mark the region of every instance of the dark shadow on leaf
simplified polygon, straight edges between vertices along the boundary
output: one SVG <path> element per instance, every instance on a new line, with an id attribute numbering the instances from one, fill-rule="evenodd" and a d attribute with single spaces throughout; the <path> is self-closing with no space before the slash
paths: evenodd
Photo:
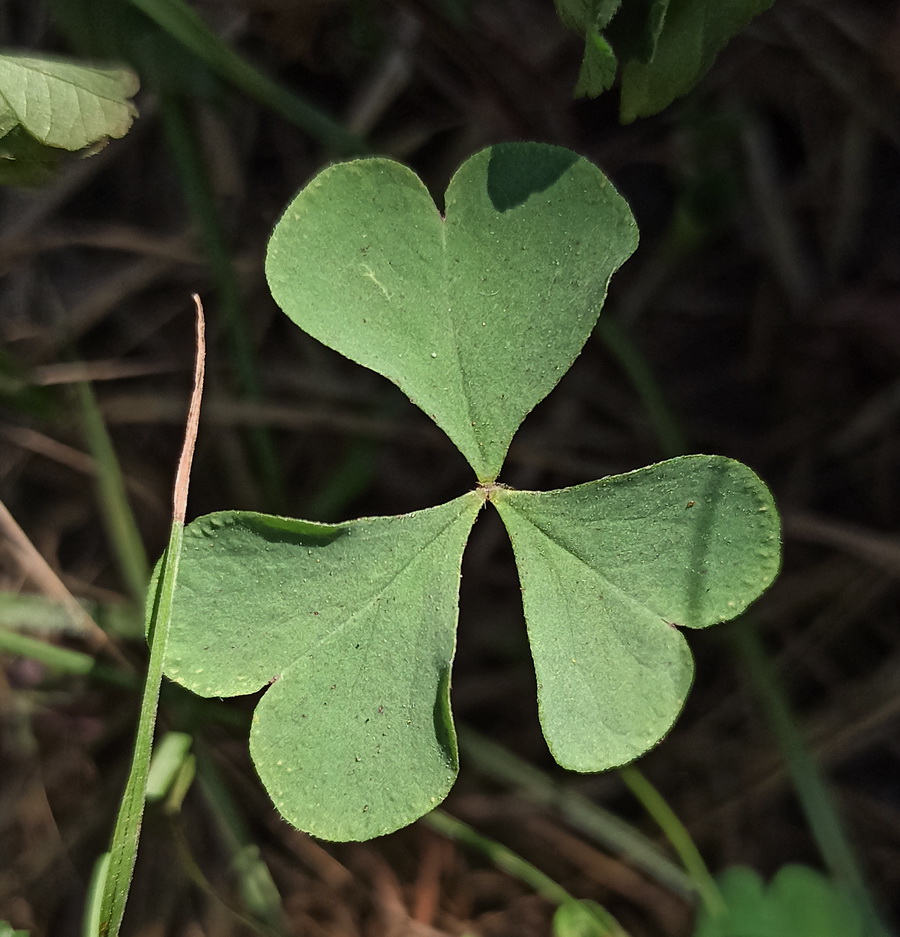
<path id="1" fill-rule="evenodd" d="M 345 526 L 320 524 L 252 512 L 235 511 L 209 516 L 206 520 L 206 530 L 211 532 L 217 529 L 230 528 L 243 528 L 270 543 L 283 543 L 309 548 L 326 546 L 349 532 Z"/>
<path id="2" fill-rule="evenodd" d="M 458 747 L 449 697 L 451 674 L 451 669 L 449 664 L 440 674 L 433 712 L 435 738 L 446 756 L 448 763 L 456 767 L 458 766 Z"/>
<path id="3" fill-rule="evenodd" d="M 578 159 L 576 154 L 564 148 L 542 144 L 517 143 L 513 144 L 499 144 L 492 147 L 487 172 L 487 191 L 493 205 L 500 213 L 521 206 L 533 194 L 543 192 L 553 186 Z"/>

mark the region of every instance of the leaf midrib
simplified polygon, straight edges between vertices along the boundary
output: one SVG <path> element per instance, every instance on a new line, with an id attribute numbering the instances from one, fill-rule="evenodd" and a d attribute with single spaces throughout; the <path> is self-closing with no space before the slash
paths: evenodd
<path id="1" fill-rule="evenodd" d="M 339 636 L 355 621 L 366 612 L 387 592 L 391 585 L 424 556 L 447 531 L 451 526 L 463 516 L 463 510 L 451 516 L 448 521 L 430 540 L 426 540 L 425 545 L 418 548 L 402 566 L 388 577 L 372 595 L 357 609 L 327 635 L 323 637 L 294 657 L 288 667 L 282 672 L 282 676 L 290 672 L 302 658 L 315 652 L 334 638 Z M 472 521 L 472 527 L 477 517 L 477 512 Z M 465 494 L 462 498 L 470 497 Z"/>
<path id="2" fill-rule="evenodd" d="M 485 454 L 474 426 L 473 413 L 473 401 L 470 391 L 470 383 L 463 365 L 457 320 L 458 308 L 453 302 L 450 286 L 448 246 L 448 227 L 446 214 L 441 217 L 442 276 L 444 295 L 444 306 L 448 311 L 448 328 L 450 335 L 451 355 L 456 366 L 456 371 L 460 385 L 461 394 L 465 404 L 465 430 L 473 442 L 481 464 L 472 466 L 480 482 L 486 480 L 481 477 Z M 448 204 L 447 213 L 451 209 Z"/>

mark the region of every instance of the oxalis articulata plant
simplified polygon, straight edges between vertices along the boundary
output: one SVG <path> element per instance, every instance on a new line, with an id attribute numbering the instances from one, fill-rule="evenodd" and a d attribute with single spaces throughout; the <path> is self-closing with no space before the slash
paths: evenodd
<path id="1" fill-rule="evenodd" d="M 255 711 L 249 745 L 257 770 L 279 811 L 291 824 L 327 840 L 361 840 L 393 831 L 436 807 L 454 784 L 459 762 L 449 699 L 461 559 L 473 522 L 488 501 L 498 510 L 513 544 L 536 673 L 541 724 L 550 750 L 562 767 L 592 773 L 629 762 L 658 742 L 672 726 L 692 682 L 693 664 L 681 627 L 701 628 L 737 616 L 772 582 L 780 562 L 779 521 L 770 493 L 750 468 L 721 456 L 691 455 L 569 488 L 545 492 L 514 490 L 497 482 L 511 439 L 525 416 L 552 389 L 579 353 L 597 320 L 610 277 L 637 247 L 637 227 L 627 206 L 598 168 L 566 149 L 542 144 L 502 144 L 469 158 L 450 182 L 443 216 L 412 171 L 386 158 L 359 159 L 325 168 L 288 206 L 269 243 L 266 268 L 272 294 L 290 319 L 318 340 L 392 380 L 439 425 L 470 462 L 478 487 L 448 503 L 405 515 L 367 518 L 331 525 L 241 511 L 211 513 L 186 526 L 164 665 L 166 675 L 204 697 L 250 694 L 268 685 Z"/>

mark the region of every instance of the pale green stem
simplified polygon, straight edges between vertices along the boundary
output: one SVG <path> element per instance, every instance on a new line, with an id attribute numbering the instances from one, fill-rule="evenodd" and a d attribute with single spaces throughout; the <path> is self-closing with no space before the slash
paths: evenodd
<path id="1" fill-rule="evenodd" d="M 0 652 L 36 660 L 56 670 L 91 677 L 123 687 L 134 688 L 136 681 L 132 675 L 97 662 L 95 658 L 88 654 L 52 644 L 11 630 L 0 628 Z"/>
<path id="2" fill-rule="evenodd" d="M 535 866 L 504 845 L 482 834 L 463 822 L 439 809 L 425 816 L 422 821 L 439 833 L 478 851 L 489 859 L 494 866 L 522 882 L 547 901 L 557 906 L 577 900 L 567 890 Z M 595 914 L 597 924 L 604 929 L 596 933 L 612 937 L 630 937 L 627 933 L 609 913 L 604 910 Z"/>
<path id="3" fill-rule="evenodd" d="M 715 918 L 725 911 L 725 903 L 699 851 L 687 830 L 657 790 L 635 766 L 629 765 L 619 769 L 619 775 L 650 816 L 654 819 L 678 855 L 695 886 L 702 902 L 708 913 Z"/>
<path id="4" fill-rule="evenodd" d="M 124 582 L 132 598 L 139 606 L 144 602 L 150 575 L 150 568 L 135 518 L 128 499 L 119 462 L 91 386 L 84 381 L 76 385 L 85 439 L 96 464 L 100 509 L 111 545 Z"/>
<path id="5" fill-rule="evenodd" d="M 217 74 L 248 95 L 274 111 L 290 122 L 303 129 L 330 149 L 343 156 L 368 152 L 369 148 L 364 141 L 350 133 L 340 124 L 251 65 L 210 30 L 196 12 L 180 0 L 130 0 L 131 4 L 149 17 Z"/>
<path id="6" fill-rule="evenodd" d="M 534 802 L 554 808 L 572 825 L 618 855 L 662 885 L 683 896 L 692 896 L 696 889 L 690 878 L 649 839 L 618 817 L 583 796 L 556 783 L 540 770 L 467 727 L 460 727 L 458 731 L 461 750 L 468 761 L 478 770 L 490 777 L 523 792 Z"/>
<path id="7" fill-rule="evenodd" d="M 744 671 L 750 678 L 754 690 L 784 757 L 803 810 L 825 862 L 838 881 L 844 884 L 853 895 L 867 921 L 866 934 L 872 937 L 886 937 L 890 933 L 885 927 L 872 899 L 853 847 L 846 834 L 836 805 L 820 768 L 810 751 L 798 727 L 776 673 L 765 653 L 758 635 L 751 622 L 745 620 L 729 632 L 732 642 L 744 665 Z"/>

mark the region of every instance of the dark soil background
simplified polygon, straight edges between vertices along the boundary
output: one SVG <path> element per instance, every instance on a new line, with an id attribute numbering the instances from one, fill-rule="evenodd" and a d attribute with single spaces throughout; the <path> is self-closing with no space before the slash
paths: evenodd
<path id="1" fill-rule="evenodd" d="M 659 386 L 662 410 L 648 409 L 631 366 L 602 328 L 515 439 L 503 482 L 546 490 L 632 469 L 682 450 L 725 454 L 748 463 L 768 482 L 784 512 L 784 573 L 744 620 L 687 636 L 697 660 L 697 684 L 671 736 L 639 763 L 688 827 L 713 872 L 741 862 L 768 876 L 787 862 L 823 863 L 734 635 L 739 628 L 758 628 L 806 744 L 822 766 L 871 888 L 890 915 L 900 896 L 900 538 L 900 4 L 886 0 L 780 0 L 731 44 L 695 91 L 658 116 L 619 126 L 616 90 L 596 101 L 573 101 L 581 44 L 558 23 L 551 0 L 232 0 L 196 5 L 231 46 L 381 152 L 412 165 L 438 199 L 457 165 L 488 143 L 529 138 L 569 146 L 599 164 L 630 201 L 641 229 L 641 247 L 613 281 L 602 319 L 614 323 Z M 0 4 L 2 45 L 109 57 L 115 44 L 142 59 L 141 116 L 128 136 L 87 160 L 70 159 L 60 177 L 42 189 L 0 192 L 0 498 L 71 591 L 108 615 L 127 602 L 127 589 L 105 531 L 73 383 L 90 378 L 122 466 L 147 552 L 158 557 L 167 539 L 170 494 L 190 389 L 193 349 L 192 291 L 204 297 L 210 326 L 207 388 L 188 511 L 252 508 L 320 520 L 412 511 L 456 496 L 471 486 L 470 471 L 452 445 L 391 385 L 303 336 L 269 298 L 262 273 L 266 239 L 286 202 L 335 152 L 164 44 L 134 10 L 115 38 L 109 5 L 87 30 L 77 28 L 74 2 Z M 143 937 L 246 934 L 528 937 L 550 933 L 552 906 L 485 858 L 421 825 L 366 844 L 329 846 L 288 828 L 275 815 L 247 757 L 244 730 L 206 722 L 196 734 L 283 898 L 283 921 L 248 923 L 247 881 L 211 794 L 195 785 L 175 816 L 150 808 L 124 933 Z M 0 660 L 0 917 L 40 935 L 76 935 L 91 865 L 107 841 L 128 765 L 137 695 L 8 655 Z M 553 765 L 538 728 L 534 685 L 511 552 L 496 518 L 484 515 L 466 554 L 453 694 L 456 719 L 669 847 L 616 773 L 570 776 Z M 498 779 L 466 749 L 448 811 L 521 854 L 577 896 L 602 901 L 636 937 L 688 937 L 696 903 L 635 868 L 562 813 Z M 5 591 L 42 592 L 40 577 L 11 545 L 0 544 Z M 184 699 L 169 693 L 162 709 L 162 728 L 185 728 Z M 217 236 L 196 221 L 205 193 L 216 211 Z M 208 261 L 216 236 L 232 265 L 224 274 Z M 144 643 L 133 634 L 116 640 L 139 666 Z M 260 436 L 271 444 L 276 472 L 260 467 Z M 193 147 L 203 169 L 200 184 L 186 173 Z M 250 702 L 223 702 L 221 709 L 245 718 Z M 241 350 L 256 374 L 256 391 L 241 374 Z M 84 651 L 77 634 L 46 639 Z"/>

